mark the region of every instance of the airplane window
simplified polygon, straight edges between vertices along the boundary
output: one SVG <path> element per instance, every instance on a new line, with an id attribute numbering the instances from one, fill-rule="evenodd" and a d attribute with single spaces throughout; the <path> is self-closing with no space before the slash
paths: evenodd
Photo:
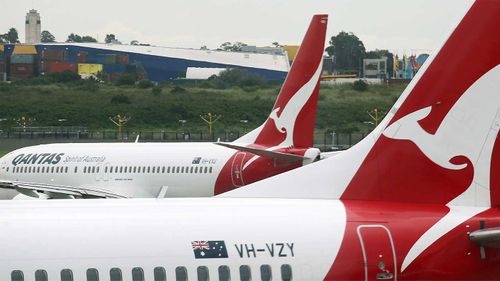
<path id="1" fill-rule="evenodd" d="M 162 173 L 165 173 L 165 166 L 163 166 L 162 169 Z"/>
<path id="2" fill-rule="evenodd" d="M 113 166 L 110 166 L 110 173 L 113 173 Z"/>
<path id="3" fill-rule="evenodd" d="M 137 167 L 135 165 L 133 168 L 133 173 L 136 173 Z"/>
<path id="4" fill-rule="evenodd" d="M 131 166 L 130 165 L 128 172 L 131 173 L 132 173 L 132 171 L 133 167 Z"/>
<path id="5" fill-rule="evenodd" d="M 9 167 L 7 167 L 6 170 L 6 172 L 9 172 Z M 38 168 L 40 168 L 39 166 Z"/>
<path id="6" fill-rule="evenodd" d="M 127 173 L 128 172 L 128 168 L 126 165 L 124 168 L 124 171 L 122 172 Z"/>
<path id="7" fill-rule="evenodd" d="M 194 171 L 194 167 L 190 167 L 190 173 L 193 173 Z"/>
<path id="8" fill-rule="evenodd" d="M 146 169 L 143 165 L 142 169 L 142 173 L 145 173 L 146 170 L 144 169 Z"/>
<path id="9" fill-rule="evenodd" d="M 108 169 L 108 167 L 105 167 L 104 172 L 107 173 Z"/>
<path id="10" fill-rule="evenodd" d="M 208 167 L 204 167 L 204 173 L 207 173 L 208 171 Z"/>
<path id="11" fill-rule="evenodd" d="M 45 167 L 42 167 L 41 173 L 45 173 Z"/>
<path id="12" fill-rule="evenodd" d="M 65 173 L 69 173 L 68 172 L 69 167 L 67 165 L 65 168 Z"/>
<path id="13" fill-rule="evenodd" d="M 143 269 L 139 267 L 136 267 L 132 269 L 132 280 L 135 281 L 144 281 L 144 273 Z"/>
<path id="14" fill-rule="evenodd" d="M 28 173 L 31 173 L 31 167 L 32 169 L 31 165 L 29 168 L 28 166 Z"/>
<path id="15" fill-rule="evenodd" d="M 18 270 L 14 270 L 13 272 L 12 270 L 11 277 L 11 281 L 24 281 L 24 276 L 22 271 Z"/>
<path id="16" fill-rule="evenodd" d="M 292 269 L 290 265 L 288 264 L 283 264 L 281 267 L 281 277 L 283 281 L 291 281 L 292 279 Z"/>
<path id="17" fill-rule="evenodd" d="M 56 173 L 59 173 L 60 167 L 56 167 L 55 170 Z"/>
<path id="18" fill-rule="evenodd" d="M 176 173 L 179 173 L 180 172 L 180 168 L 178 165 L 176 168 Z"/>
<path id="19" fill-rule="evenodd" d="M 73 274 L 71 270 L 69 269 L 63 269 L 61 272 L 61 281 L 73 281 Z"/>
<path id="20" fill-rule="evenodd" d="M 13 169 L 13 173 L 16 173 L 16 168 L 18 167 L 14 167 Z"/>
<path id="21" fill-rule="evenodd" d="M 213 167 L 210 167 L 209 169 L 209 173 L 212 173 L 213 169 Z"/>
<path id="22" fill-rule="evenodd" d="M 179 173 L 184 173 L 184 167 L 185 169 L 184 165 L 182 168 L 181 166 L 181 172 Z"/>
<path id="23" fill-rule="evenodd" d="M 78 169 L 77 165 L 76 167 L 75 165 L 74 172 L 75 173 L 77 173 Z"/>
<path id="24" fill-rule="evenodd" d="M 249 266 L 247 265 L 243 265 L 239 267 L 240 275 L 240 280 L 243 281 L 250 281 L 251 279 L 251 270 Z"/>
<path id="25" fill-rule="evenodd" d="M 95 167 L 89 167 L 89 169 L 91 173 L 95 173 Z"/>
<path id="26" fill-rule="evenodd" d="M 181 266 L 180 266 L 176 268 L 175 273 L 176 277 L 176 281 L 186 281 L 188 280 L 187 269 L 185 267 Z"/>
<path id="27" fill-rule="evenodd" d="M 157 166 L 156 172 L 159 173 L 160 173 L 160 166 Z"/>
<path id="28" fill-rule="evenodd" d="M 48 276 L 46 271 L 41 269 L 40 270 L 36 270 L 35 273 L 35 281 L 48 281 Z"/>
<path id="29" fill-rule="evenodd" d="M 123 166 L 120 166 L 119 173 L 123 173 Z"/>
<path id="30" fill-rule="evenodd" d="M 260 270 L 261 276 L 261 280 L 264 281 L 271 281 L 272 277 L 272 273 L 270 265 L 261 265 Z"/>
<path id="31" fill-rule="evenodd" d="M 84 166 L 83 173 L 86 173 L 87 168 L 88 167 Z"/>
<path id="32" fill-rule="evenodd" d="M 122 281 L 122 273 L 120 269 L 118 268 L 112 268 L 110 271 L 110 281 Z"/>
<path id="33" fill-rule="evenodd" d="M 152 167 L 152 173 L 155 173 L 156 169 L 156 167 Z"/>
<path id="34" fill-rule="evenodd" d="M 51 169 L 51 173 L 54 173 L 54 166 L 52 166 Z"/>
<path id="35" fill-rule="evenodd" d="M 147 173 L 150 173 L 150 168 L 152 167 L 148 166 L 147 169 Z"/>
<path id="36" fill-rule="evenodd" d="M 154 270 L 154 281 L 166 281 L 166 272 L 164 268 L 162 267 L 155 267 Z"/>
<path id="37" fill-rule="evenodd" d="M 195 166 L 194 173 L 198 173 L 198 167 L 196 167 Z"/>
<path id="38" fill-rule="evenodd" d="M 36 170 L 36 173 L 39 173 L 40 171 L 40 166 L 38 166 Z M 7 171 L 8 173 L 8 169 L 7 167 Z"/>
<path id="39" fill-rule="evenodd" d="M 230 281 L 230 270 L 228 266 L 224 265 L 220 266 L 219 266 L 218 270 L 219 276 L 219 281 Z"/>
<path id="40" fill-rule="evenodd" d="M 209 271 L 207 267 L 205 266 L 199 266 L 197 269 L 197 273 L 198 281 L 208 281 L 209 279 Z"/>
<path id="41" fill-rule="evenodd" d="M 99 277 L 98 270 L 94 268 L 89 268 L 91 269 L 87 269 L 86 273 L 87 279 L 87 281 L 99 281 Z"/>

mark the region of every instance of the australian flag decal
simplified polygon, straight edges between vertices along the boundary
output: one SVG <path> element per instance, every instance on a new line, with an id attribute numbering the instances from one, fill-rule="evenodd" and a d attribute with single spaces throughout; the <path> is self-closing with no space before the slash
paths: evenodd
<path id="1" fill-rule="evenodd" d="M 213 258 L 228 258 L 227 248 L 226 247 L 224 241 L 192 241 L 191 243 L 195 257 L 196 259 Z"/>

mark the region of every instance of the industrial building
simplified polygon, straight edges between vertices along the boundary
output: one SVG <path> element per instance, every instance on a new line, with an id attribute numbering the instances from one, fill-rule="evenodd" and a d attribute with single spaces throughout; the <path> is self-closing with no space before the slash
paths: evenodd
<path id="1" fill-rule="evenodd" d="M 52 72 L 71 71 L 82 75 L 93 74 L 102 71 L 112 79 L 125 72 L 135 72 L 138 67 L 144 70 L 148 79 L 158 82 L 176 79 L 197 79 L 206 78 L 213 74 L 218 74 L 222 69 L 241 68 L 270 80 L 283 80 L 291 66 L 286 54 L 269 54 L 238 52 L 231 52 L 211 50 L 186 49 L 151 46 L 90 43 L 42 43 L 33 45 L 13 44 L 0 45 L 0 79 L 15 80 L 41 75 Z M 190 73 L 204 73 L 202 77 L 190 76 Z"/>

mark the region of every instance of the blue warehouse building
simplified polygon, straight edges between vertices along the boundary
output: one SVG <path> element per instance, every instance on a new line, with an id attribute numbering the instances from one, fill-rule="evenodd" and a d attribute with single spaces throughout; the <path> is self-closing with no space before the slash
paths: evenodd
<path id="1" fill-rule="evenodd" d="M 0 52 L 5 61 L 8 80 L 15 80 L 18 76 L 23 78 L 31 74 L 34 76 L 52 72 L 58 72 L 66 70 L 82 73 L 102 71 L 113 76 L 132 71 L 137 67 L 142 67 L 147 74 L 148 79 L 158 82 L 175 79 L 186 79 L 206 78 L 212 74 L 216 74 L 225 69 L 236 68 L 241 68 L 270 80 L 283 80 L 288 72 L 290 65 L 286 54 L 268 54 L 241 52 L 230 52 L 214 50 L 185 49 L 151 46 L 89 43 L 44 43 L 32 45 L 19 45 L 7 44 L 0 48 Z M 12 61 L 33 61 L 33 67 L 21 67 L 17 64 L 10 65 Z M 34 56 L 33 60 L 28 60 L 25 56 Z M 203 72 L 205 77 L 198 75 Z M 198 73 L 194 77 L 191 73 Z M 30 73 L 21 73 L 25 71 Z"/>

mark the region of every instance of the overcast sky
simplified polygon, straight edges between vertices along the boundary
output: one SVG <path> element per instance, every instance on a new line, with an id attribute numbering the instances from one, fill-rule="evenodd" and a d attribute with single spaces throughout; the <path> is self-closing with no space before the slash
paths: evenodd
<path id="1" fill-rule="evenodd" d="M 42 30 L 48 30 L 60 41 L 65 41 L 70 33 L 92 36 L 102 42 L 106 34 L 113 33 L 120 41 L 128 43 L 133 40 L 160 46 L 196 48 L 205 45 L 211 48 L 216 48 L 225 41 L 240 41 L 250 45 L 267 46 L 276 41 L 282 44 L 299 45 L 312 15 L 316 13 L 325 13 L 330 16 L 328 38 L 340 31 L 353 32 L 363 41 L 367 50 L 384 49 L 399 53 L 420 53 L 424 51 L 431 51 L 438 47 L 470 6 L 473 0 L 309 0 L 305 1 L 287 0 L 149 0 L 135 1 L 113 0 L 87 0 L 83 1 L 63 0 L 0 0 L 1 15 L 0 20 L 0 32 L 4 33 L 11 27 L 15 27 L 19 32 L 21 42 L 24 42 L 24 24 L 25 16 L 29 9 L 34 8 L 42 15 Z"/>

